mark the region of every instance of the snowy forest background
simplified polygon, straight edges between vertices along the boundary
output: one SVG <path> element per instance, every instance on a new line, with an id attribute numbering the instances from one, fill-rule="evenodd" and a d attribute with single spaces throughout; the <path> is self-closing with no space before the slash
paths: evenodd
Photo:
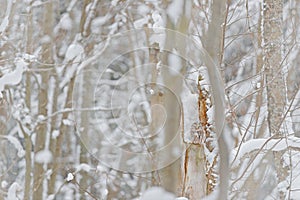
<path id="1" fill-rule="evenodd" d="M 65 0 L 61 1 L 45 0 L 0 0 L 0 127 L 0 199 L 14 200 L 19 199 L 47 200 L 58 199 L 140 199 L 144 200 L 155 199 L 300 199 L 300 98 L 299 88 L 300 78 L 300 55 L 299 41 L 300 0 L 145 0 Z"/>

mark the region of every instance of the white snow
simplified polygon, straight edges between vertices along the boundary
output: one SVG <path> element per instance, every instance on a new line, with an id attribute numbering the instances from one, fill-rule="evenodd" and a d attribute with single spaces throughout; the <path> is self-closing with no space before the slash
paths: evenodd
<path id="1" fill-rule="evenodd" d="M 60 28 L 66 30 L 71 30 L 72 28 L 72 19 L 70 17 L 69 13 L 67 13 L 63 15 L 59 23 Z"/>
<path id="2" fill-rule="evenodd" d="M 75 44 L 71 44 L 68 48 L 66 52 L 66 53 L 65 57 L 67 61 L 70 61 L 74 59 L 74 58 L 81 57 L 83 55 L 84 51 L 84 49 L 82 45 L 77 43 L 73 43 Z"/>
<path id="3" fill-rule="evenodd" d="M 52 160 L 52 153 L 48 150 L 44 149 L 46 150 L 42 150 L 36 153 L 35 158 L 35 162 L 40 163 L 44 163 L 46 164 L 51 162 Z"/>
<path id="4" fill-rule="evenodd" d="M 68 182 L 73 180 L 74 179 L 74 175 L 72 173 L 68 173 L 66 180 L 67 182 L 68 180 Z"/>
<path id="5" fill-rule="evenodd" d="M 22 79 L 22 75 L 25 70 L 26 69 L 28 64 L 22 59 L 19 58 L 15 60 L 16 69 L 12 72 L 5 74 L 4 75 L 4 76 L 0 78 L 0 92 L 4 90 L 6 85 L 16 85 L 20 83 Z"/>
<path id="6" fill-rule="evenodd" d="M 12 5 L 13 1 L 10 1 L 8 0 L 7 3 L 6 11 L 5 16 L 2 22 L 1 21 L 0 30 L 0 34 L 2 34 L 7 28 L 9 24 L 9 17 L 11 13 L 12 7 Z"/>
<path id="7" fill-rule="evenodd" d="M 45 120 L 47 118 L 43 115 L 38 115 L 37 120 L 39 122 L 41 122 Z"/>
<path id="8" fill-rule="evenodd" d="M 101 30 L 104 24 L 108 22 L 107 21 L 111 18 L 111 16 L 109 13 L 104 16 L 102 16 L 96 17 L 96 18 L 92 20 L 91 25 L 91 30 L 94 34 L 95 33 L 101 34 Z"/>
<path id="9" fill-rule="evenodd" d="M 52 194 L 48 196 L 47 199 L 48 200 L 54 200 L 55 199 L 55 195 L 53 194 Z"/>
<path id="10" fill-rule="evenodd" d="M 163 188 L 159 187 L 152 187 L 145 191 L 141 197 L 141 199 L 139 200 L 157 200 L 155 199 L 164 200 L 174 200 L 176 198 L 175 195 L 164 190 Z"/>
<path id="11" fill-rule="evenodd" d="M 152 27 L 155 29 L 153 31 L 157 33 L 161 33 L 162 31 L 160 29 L 165 27 L 165 25 L 163 19 L 160 14 L 159 11 L 154 11 L 151 16 L 153 20 L 153 22 L 154 22 Z"/>
<path id="12" fill-rule="evenodd" d="M 46 179 L 49 180 L 50 180 L 52 173 L 53 175 L 53 170 L 52 169 L 48 169 L 45 174 Z"/>
<path id="13" fill-rule="evenodd" d="M 63 121 L 62 121 L 64 125 L 68 126 L 72 126 L 73 124 L 73 122 L 69 119 L 63 119 Z"/>
<path id="14" fill-rule="evenodd" d="M 60 133 L 58 130 L 54 130 L 52 133 L 52 139 L 54 139 L 58 137 Z"/>
<path id="15" fill-rule="evenodd" d="M 43 5 L 43 2 L 39 0 L 35 0 L 32 4 L 32 7 L 37 7 Z"/>
<path id="16" fill-rule="evenodd" d="M 8 184 L 7 181 L 3 180 L 1 183 L 1 187 L 4 188 L 6 188 Z"/>
<path id="17" fill-rule="evenodd" d="M 159 12 L 160 11 L 154 11 L 151 16 L 152 16 L 153 22 L 154 22 L 153 24 L 153 28 L 162 28 L 164 27 L 164 23 L 162 18 Z"/>
<path id="18" fill-rule="evenodd" d="M 168 55 L 168 64 L 171 69 L 170 72 L 172 75 L 176 75 L 180 74 L 180 71 L 182 67 L 181 64 L 181 58 L 177 55 L 172 53 Z"/>
<path id="19" fill-rule="evenodd" d="M 2 22 L 0 26 L 0 33 L 3 33 L 6 29 L 9 23 L 8 16 L 5 16 L 5 17 Z"/>
<path id="20" fill-rule="evenodd" d="M 89 165 L 85 163 L 82 163 L 76 167 L 76 172 L 80 171 L 84 171 L 89 172 L 91 169 L 90 165 Z"/>
<path id="21" fill-rule="evenodd" d="M 17 195 L 17 193 L 20 189 L 21 191 L 21 186 L 16 182 L 14 182 L 9 188 L 7 193 L 7 197 L 6 200 L 17 200 L 19 199 Z"/>
<path id="22" fill-rule="evenodd" d="M 300 139 L 296 137 L 290 137 L 286 139 L 253 139 L 246 142 L 242 144 L 240 149 L 237 153 L 237 149 L 234 149 L 233 152 L 232 159 L 236 158 L 235 162 L 233 163 L 233 167 L 234 167 L 240 164 L 240 159 L 247 155 L 248 154 L 256 150 L 261 150 L 261 154 L 270 150 L 275 151 L 280 151 L 285 149 L 289 147 L 300 148 Z"/>
<path id="23" fill-rule="evenodd" d="M 112 0 L 111 3 L 111 4 L 114 8 L 118 3 L 119 0 Z"/>
<path id="24" fill-rule="evenodd" d="M 43 38 L 42 36 L 40 40 L 41 44 L 47 44 L 51 42 L 52 40 L 50 36 L 48 35 L 44 35 Z"/>
<path id="25" fill-rule="evenodd" d="M 150 10 L 148 6 L 144 4 L 140 4 L 142 5 L 139 5 L 137 11 L 140 15 L 144 15 L 150 11 L 148 10 Z"/>
<path id="26" fill-rule="evenodd" d="M 135 21 L 134 22 L 134 27 L 137 28 L 141 28 L 145 25 L 148 24 L 149 19 L 148 16 L 146 16 L 142 18 Z"/>
<path id="27" fill-rule="evenodd" d="M 165 26 L 164 22 L 159 12 L 158 11 L 154 11 L 151 16 L 154 22 L 151 28 L 153 28 L 154 34 L 150 36 L 149 40 L 150 44 L 151 45 L 155 43 L 158 43 L 161 50 L 162 49 L 164 48 L 166 36 L 164 28 Z"/>
<path id="28" fill-rule="evenodd" d="M 0 136 L 5 138 L 12 144 L 13 144 L 16 149 L 17 149 L 18 153 L 17 154 L 19 158 L 20 156 L 20 158 L 24 156 L 25 154 L 25 152 L 23 148 L 18 139 L 13 136 L 9 135 L 5 136 Z"/>
<path id="29" fill-rule="evenodd" d="M 191 136 L 191 128 L 193 123 L 198 122 L 198 96 L 197 94 L 193 94 L 189 91 L 188 91 L 181 93 L 181 98 L 183 106 L 184 122 L 184 141 L 187 142 L 191 143 L 193 142 L 193 138 Z"/>
<path id="30" fill-rule="evenodd" d="M 31 55 L 31 54 L 24 53 L 22 56 L 24 59 L 30 62 L 35 62 L 37 59 L 35 55 Z"/>
<path id="31" fill-rule="evenodd" d="M 173 0 L 171 4 L 169 5 L 167 9 L 167 13 L 171 20 L 173 24 L 176 24 L 179 18 L 182 14 L 184 7 L 184 1 L 182 0 Z"/>

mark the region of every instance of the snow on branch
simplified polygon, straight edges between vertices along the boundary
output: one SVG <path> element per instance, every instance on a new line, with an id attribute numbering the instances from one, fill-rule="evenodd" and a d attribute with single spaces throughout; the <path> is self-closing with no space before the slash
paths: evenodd
<path id="1" fill-rule="evenodd" d="M 232 159 L 231 161 L 232 167 L 236 167 L 241 164 L 241 160 L 246 156 L 252 152 L 256 151 L 260 151 L 262 154 L 269 151 L 276 151 L 274 152 L 282 151 L 288 148 L 291 148 L 300 150 L 300 139 L 296 137 L 287 137 L 289 138 L 284 138 L 274 139 L 270 138 L 264 139 L 253 139 L 243 143 L 239 149 L 237 148 L 232 151 Z"/>
<path id="2" fill-rule="evenodd" d="M 7 135 L 5 136 L 0 136 L 0 138 L 4 138 L 8 140 L 15 148 L 18 152 L 17 154 L 20 158 L 24 156 L 25 154 L 25 152 L 22 145 L 21 144 L 18 139 L 13 136 Z"/>
<path id="3" fill-rule="evenodd" d="M 6 85 L 16 85 L 20 83 L 22 79 L 23 72 L 24 72 L 28 65 L 23 59 L 19 58 L 15 60 L 16 69 L 12 72 L 6 74 L 2 77 L 0 79 L 0 92 L 4 90 Z"/>

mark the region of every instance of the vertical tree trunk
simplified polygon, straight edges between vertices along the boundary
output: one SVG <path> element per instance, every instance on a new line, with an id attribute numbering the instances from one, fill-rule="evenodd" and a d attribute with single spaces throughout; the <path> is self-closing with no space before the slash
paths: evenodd
<path id="1" fill-rule="evenodd" d="M 41 80 L 40 89 L 38 97 L 38 111 L 39 115 L 46 117 L 47 115 L 48 93 L 48 84 L 49 74 L 47 70 L 43 71 L 40 72 L 41 76 Z M 43 189 L 44 173 L 43 164 L 34 162 L 34 169 L 33 196 L 33 200 L 41 200 L 43 197 Z M 44 13 L 43 26 L 44 34 L 51 38 L 53 29 L 53 2 L 47 2 L 44 9 Z M 45 143 L 47 127 L 47 122 L 40 122 L 36 129 L 36 137 L 35 146 L 34 150 L 35 154 L 45 148 Z M 52 63 L 52 43 L 45 43 L 42 48 L 43 50 L 42 58 L 43 62 L 48 63 Z"/>
<path id="2" fill-rule="evenodd" d="M 94 14 L 98 0 L 85 0 L 84 5 L 82 10 L 82 14 L 80 22 L 80 27 L 81 35 L 85 38 L 89 36 L 91 31 L 90 28 L 91 22 L 94 17 Z M 82 93 L 82 97 L 81 95 L 82 101 L 82 108 L 91 108 L 93 104 L 92 102 L 93 96 L 92 85 L 91 80 L 92 74 L 87 72 L 83 74 Z M 88 189 L 89 185 L 89 181 L 88 172 L 84 170 L 80 171 L 81 178 L 79 182 L 80 192 L 80 199 L 82 200 L 86 199 L 85 193 Z M 81 127 L 83 127 L 83 131 L 79 132 L 88 140 L 93 139 L 88 137 L 92 136 L 89 134 L 89 122 L 90 116 L 89 118 L 90 112 L 81 112 Z M 89 158 L 89 153 L 84 145 L 80 140 L 80 155 L 79 159 L 80 163 L 84 163 L 88 164 L 90 159 Z M 94 44 L 91 42 L 86 50 L 87 54 L 93 50 Z M 89 5 L 89 9 L 87 9 Z M 88 144 L 89 142 L 85 143 Z"/>
<path id="3" fill-rule="evenodd" d="M 206 194 L 207 190 L 206 189 L 206 185 L 207 183 L 205 167 L 206 163 L 206 159 L 203 144 L 190 144 L 189 148 L 186 151 L 183 168 L 184 169 L 183 176 L 184 180 L 183 181 L 182 196 L 186 197 L 191 200 L 195 200 L 203 198 Z"/>
<path id="4" fill-rule="evenodd" d="M 284 111 L 285 99 L 286 101 L 285 92 L 284 78 L 283 76 L 281 63 L 282 59 L 281 53 L 282 49 L 282 11 L 283 7 L 282 0 L 265 0 L 264 3 L 263 13 L 264 15 L 263 25 L 264 57 L 264 64 L 266 76 L 267 91 L 268 105 L 268 119 L 269 129 L 270 135 L 278 135 L 280 134 L 279 130 Z"/>
<path id="5" fill-rule="evenodd" d="M 224 29 L 223 29 L 226 23 L 225 21 L 226 17 L 225 15 L 226 13 L 226 0 L 220 0 L 218 1 L 214 0 L 212 4 L 212 15 L 211 20 L 209 24 L 208 29 L 203 38 L 202 42 L 204 45 L 205 49 L 211 57 L 214 60 L 215 64 L 219 64 L 222 62 L 221 57 L 222 59 L 223 43 L 224 37 L 223 33 Z"/>
<path id="6" fill-rule="evenodd" d="M 263 21 L 263 40 L 264 44 L 263 48 L 264 52 L 264 65 L 266 77 L 267 95 L 268 117 L 268 123 L 270 136 L 281 137 L 280 128 L 284 115 L 284 108 L 286 100 L 286 92 L 281 62 L 282 62 L 282 57 L 281 53 L 282 49 L 282 33 L 283 29 L 282 20 L 283 3 L 282 0 L 264 0 L 263 9 L 264 20 Z M 282 165 L 282 152 L 274 152 L 274 156 L 275 166 L 277 173 L 278 184 L 285 180 L 285 177 L 287 173 L 286 169 Z M 283 191 L 279 191 L 279 198 L 284 200 L 285 196 Z"/>
<path id="7" fill-rule="evenodd" d="M 262 72 L 263 62 L 263 55 L 261 51 L 262 47 L 262 32 L 261 27 L 262 21 L 261 6 L 260 8 L 260 12 L 258 21 L 259 27 L 258 25 L 257 42 L 257 47 L 258 49 L 256 57 L 256 73 L 257 75 L 261 73 Z M 258 122 L 260 114 L 262 103 L 263 98 L 262 97 L 263 93 L 264 77 L 263 75 L 260 75 L 259 86 L 259 91 L 257 92 L 256 99 L 255 101 L 256 105 L 255 122 L 254 133 L 253 137 L 256 138 L 258 137 L 258 133 L 256 133 L 260 130 L 257 130 Z"/>
<path id="8" fill-rule="evenodd" d="M 25 133 L 24 132 L 25 144 L 25 152 L 26 150 L 25 158 L 26 168 L 25 175 L 25 179 L 24 200 L 29 200 L 30 196 L 31 186 L 31 176 L 32 168 L 31 164 L 32 164 L 31 154 L 32 150 L 32 146 L 31 137 Z M 26 51 L 28 54 L 32 54 L 33 48 L 33 44 L 32 39 L 33 35 L 32 14 L 32 9 L 31 5 L 30 5 L 28 13 L 27 26 L 27 34 Z M 31 76 L 30 72 L 26 72 L 26 97 L 25 102 L 28 109 L 29 110 L 31 110 Z"/>
<path id="9" fill-rule="evenodd" d="M 91 81 L 90 79 L 92 75 L 88 73 L 84 73 L 83 75 L 82 92 L 81 99 L 82 97 L 82 107 L 83 109 L 87 108 L 91 108 L 92 104 L 91 99 L 93 98 L 92 93 L 91 85 Z M 84 112 L 84 110 L 81 114 L 81 126 L 84 130 L 80 131 L 81 137 L 85 137 L 87 141 L 93 138 L 89 134 L 89 118 L 90 112 Z M 80 173 L 81 177 L 79 181 L 80 191 L 80 199 L 82 200 L 86 199 L 85 192 L 88 188 L 88 172 L 84 170 L 83 169 Z M 86 148 L 82 142 L 80 140 L 80 159 L 79 157 L 80 164 L 84 163 L 88 164 L 89 162 L 89 154 L 86 149 Z M 90 142 L 86 142 L 87 144 Z"/>
<path id="10" fill-rule="evenodd" d="M 172 141 L 173 145 L 170 149 L 171 151 L 169 156 L 172 157 L 174 156 L 172 150 L 180 147 L 180 143 L 183 141 L 175 141 L 176 135 L 180 133 L 180 122 L 181 118 L 180 115 L 181 105 L 173 95 L 179 96 L 182 91 L 182 87 L 183 83 L 181 75 L 185 73 L 185 69 L 183 64 L 183 60 L 180 59 L 182 69 L 179 74 L 173 75 L 170 71 L 175 66 L 171 66 L 168 62 L 168 57 L 171 54 L 167 54 L 162 63 L 169 67 L 166 73 L 163 74 L 164 84 L 174 94 L 164 94 L 165 106 L 167 114 L 166 122 L 164 128 L 164 144 L 167 145 Z M 180 193 L 181 165 L 181 161 L 182 160 L 178 159 L 170 165 L 163 169 L 162 181 L 162 185 L 167 191 L 172 192 L 176 194 Z M 186 35 L 188 32 L 190 13 L 189 14 L 191 4 L 187 1 L 183 1 L 182 14 L 179 18 L 175 25 L 169 17 L 167 17 L 167 28 L 176 31 L 178 31 Z M 167 49 L 175 48 L 174 41 L 182 43 L 178 45 L 181 55 L 185 52 L 186 44 L 182 41 L 177 39 L 174 33 L 168 31 L 166 38 L 167 38 L 166 45 L 165 45 Z M 188 10 L 188 12 L 185 11 Z"/>
<path id="11" fill-rule="evenodd" d="M 207 162 L 204 147 L 206 140 L 210 137 L 210 133 L 208 131 L 208 121 L 206 104 L 207 100 L 204 96 L 200 84 L 201 77 L 199 74 L 198 83 L 198 121 L 194 122 L 191 128 L 190 133 L 188 131 L 190 130 L 184 130 L 182 134 L 190 134 L 191 140 L 193 137 L 193 142 L 187 142 L 189 146 L 186 150 L 183 165 L 183 173 L 182 196 L 186 197 L 192 200 L 200 199 L 206 196 L 211 190 L 210 184 L 216 183 L 212 176 L 207 174 Z M 212 151 L 211 147 L 210 142 L 206 142 L 206 146 L 208 150 Z M 208 183 L 210 179 L 211 183 Z M 189 114 L 188 112 L 184 114 Z"/>
<path id="12" fill-rule="evenodd" d="M 217 134 L 220 134 L 218 139 L 219 153 L 220 159 L 219 172 L 220 186 L 219 195 L 219 199 L 227 198 L 228 188 L 229 166 L 229 151 L 227 145 L 225 141 L 225 136 L 222 135 L 223 124 L 224 110 L 224 96 L 222 89 L 223 83 L 213 83 L 218 76 L 219 72 L 221 66 L 215 67 L 209 58 L 204 58 L 208 71 L 209 76 L 211 80 L 212 88 L 212 93 L 216 99 L 214 99 L 215 109 L 215 118 L 216 130 Z M 224 0 L 214 0 L 211 6 L 212 8 L 212 16 L 209 25 L 208 29 L 203 38 L 202 42 L 205 48 L 215 65 L 218 64 L 222 64 L 224 37 L 224 33 L 226 22 L 226 4 L 230 1 Z M 225 75 L 222 75 L 223 80 Z"/>

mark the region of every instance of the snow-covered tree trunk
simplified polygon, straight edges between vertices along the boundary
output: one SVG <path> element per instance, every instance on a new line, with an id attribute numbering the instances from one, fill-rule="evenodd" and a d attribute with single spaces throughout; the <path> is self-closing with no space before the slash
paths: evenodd
<path id="1" fill-rule="evenodd" d="M 187 144 L 187 148 L 183 160 L 183 164 L 182 168 L 183 170 L 182 191 L 181 195 L 188 198 L 192 200 L 200 199 L 206 196 L 210 192 L 211 192 L 213 187 L 209 186 L 215 184 L 212 175 L 207 168 L 208 165 L 207 158 L 205 151 L 205 145 L 209 151 L 212 151 L 210 144 L 207 139 L 211 136 L 208 130 L 209 122 L 208 124 L 207 107 L 207 99 L 204 97 L 200 82 L 202 76 L 199 74 L 198 83 L 198 100 L 197 104 L 198 110 L 198 120 L 193 123 L 189 130 L 183 130 L 183 134 L 185 134 L 184 139 L 188 136 L 191 141 L 183 141 Z M 183 112 L 183 124 L 185 114 L 190 114 L 187 112 Z M 184 107 L 190 105 L 182 105 Z M 186 107 L 182 110 L 187 110 Z M 184 127 L 190 128 L 185 125 Z M 213 167 L 213 164 L 210 166 Z"/>

